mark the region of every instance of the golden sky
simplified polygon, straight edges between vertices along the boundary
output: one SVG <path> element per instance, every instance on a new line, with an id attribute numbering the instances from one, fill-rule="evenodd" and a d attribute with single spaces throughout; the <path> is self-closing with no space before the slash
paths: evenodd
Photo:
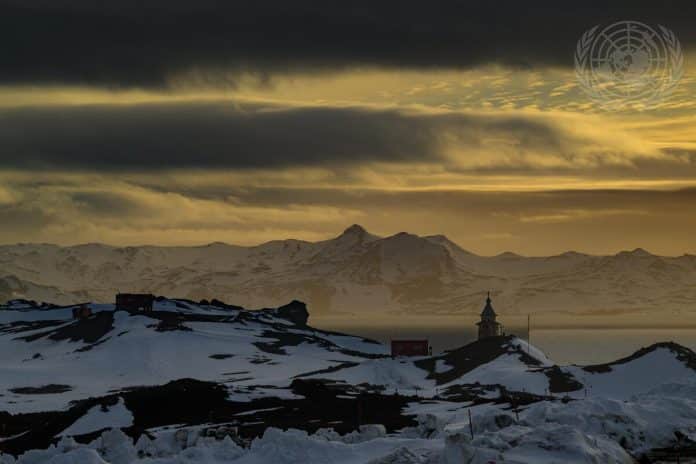
<path id="1" fill-rule="evenodd" d="M 26 242 L 140 244 L 200 244 L 218 241 L 251 245 L 280 237 L 318 240 L 332 237 L 354 222 L 379 235 L 404 231 L 422 234 L 444 234 L 472 252 L 488 255 L 508 251 L 537 256 L 572 250 L 603 254 L 639 247 L 661 254 L 696 253 L 696 75 L 691 52 L 685 45 L 686 69 L 674 94 L 654 109 L 608 112 L 598 107 L 579 89 L 572 66 L 543 61 L 526 67 L 485 61 L 453 66 L 354 63 L 282 70 L 229 69 L 212 66 L 177 67 L 154 86 L 147 81 L 115 85 L 95 79 L 21 78 L 0 82 L 0 224 L 0 243 Z M 572 63 L 573 43 L 567 50 Z"/>

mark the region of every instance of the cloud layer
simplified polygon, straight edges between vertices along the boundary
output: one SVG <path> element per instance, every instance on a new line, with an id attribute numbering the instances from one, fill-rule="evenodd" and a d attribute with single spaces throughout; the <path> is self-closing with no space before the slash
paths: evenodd
<path id="1" fill-rule="evenodd" d="M 621 130 L 615 123 L 598 116 L 513 111 L 501 112 L 461 112 L 405 109 L 373 109 L 365 107 L 283 107 L 253 104 L 236 105 L 231 102 L 200 103 L 29 107 L 0 110 L 0 141 L 4 154 L 0 159 L 0 167 L 8 169 L 70 169 L 100 171 L 128 170 L 207 169 L 219 168 L 236 169 L 323 166 L 336 167 L 372 163 L 438 163 L 448 170 L 473 170 L 489 173 L 517 173 L 525 171 L 558 172 L 633 165 L 640 161 L 672 162 L 670 155 L 643 143 L 636 135 Z"/>
<path id="2" fill-rule="evenodd" d="M 176 1 L 96 3 L 78 0 L 37 1 L 3 0 L 0 4 L 0 42 L 5 46 L 0 66 L 0 82 L 8 84 L 84 84 L 123 87 L 167 87 L 175 76 L 188 75 L 212 84 L 234 84 L 236 73 L 251 72 L 266 76 L 294 71 L 325 71 L 367 66 L 423 69 L 468 68 L 490 63 L 519 67 L 571 66 L 575 45 L 582 32 L 595 25 L 630 19 L 662 24 L 674 30 L 687 48 L 696 42 L 693 20 L 696 15 L 696 4 L 682 1 L 677 5 L 640 1 L 594 4 L 586 2 L 476 2 L 442 1 L 437 2 L 391 1 L 314 2 L 309 0 L 260 2 Z"/>
<path id="3" fill-rule="evenodd" d="M 295 172 L 295 187 L 253 187 L 259 180 L 217 177 L 215 173 L 188 174 L 179 179 L 141 175 L 107 176 L 92 174 L 0 174 L 5 193 L 0 205 L 0 242 L 8 243 L 32 241 L 71 244 L 95 241 L 124 245 L 141 244 L 202 244 L 214 241 L 254 244 L 267 240 L 292 237 L 317 241 L 334 236 L 351 223 L 361 223 L 373 232 L 386 235 L 405 230 L 421 234 L 447 233 L 449 237 L 471 251 L 489 255 L 509 250 L 527 254 L 546 254 L 574 250 L 601 253 L 643 247 L 657 253 L 678 255 L 684 252 L 695 252 L 692 233 L 696 226 L 696 216 L 685 214 L 696 201 L 696 190 L 661 191 L 653 190 L 553 190 L 522 192 L 499 191 L 485 192 L 454 190 L 397 190 L 302 186 L 303 172 Z"/>

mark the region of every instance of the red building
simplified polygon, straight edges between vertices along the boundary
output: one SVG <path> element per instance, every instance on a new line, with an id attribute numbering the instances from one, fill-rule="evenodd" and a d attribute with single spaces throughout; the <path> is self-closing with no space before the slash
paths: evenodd
<path id="1" fill-rule="evenodd" d="M 119 310 L 148 311 L 152 311 L 154 299 L 154 295 L 150 294 L 136 294 L 120 293 L 116 295 L 116 309 Z"/>
<path id="2" fill-rule="evenodd" d="M 427 339 L 425 340 L 391 340 L 391 354 L 393 357 L 398 356 L 425 356 L 429 355 L 429 344 Z"/>

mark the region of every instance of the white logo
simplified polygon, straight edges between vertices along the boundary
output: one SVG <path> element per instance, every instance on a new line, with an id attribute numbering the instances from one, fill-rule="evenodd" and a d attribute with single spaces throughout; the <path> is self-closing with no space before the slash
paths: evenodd
<path id="1" fill-rule="evenodd" d="M 611 110 L 651 108 L 670 95 L 678 83 L 683 73 L 683 57 L 680 43 L 672 31 L 659 24 L 659 33 L 648 25 L 635 21 L 622 21 L 610 25 L 598 32 L 599 25 L 587 30 L 578 41 L 575 54 L 575 69 L 578 82 L 587 95 L 602 108 Z"/>

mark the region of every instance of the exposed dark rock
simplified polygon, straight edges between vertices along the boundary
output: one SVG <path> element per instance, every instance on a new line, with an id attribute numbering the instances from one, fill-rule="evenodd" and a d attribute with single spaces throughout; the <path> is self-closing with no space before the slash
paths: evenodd
<path id="1" fill-rule="evenodd" d="M 505 337 L 490 337 L 475 341 L 458 349 L 452 350 L 442 355 L 420 360 L 415 362 L 416 366 L 429 372 L 427 378 L 436 380 L 436 385 L 442 385 L 454 380 L 471 371 L 477 367 L 487 363 L 508 352 L 508 342 L 513 339 L 510 335 Z M 442 360 L 447 365 L 452 368 L 444 372 L 437 373 L 435 368 L 438 360 Z"/>
<path id="2" fill-rule="evenodd" d="M 93 348 L 102 344 L 108 341 L 111 337 L 105 337 L 98 341 L 75 350 L 75 352 L 84 352 L 92 350 Z"/>
<path id="3" fill-rule="evenodd" d="M 155 311 L 144 312 L 132 311 L 129 313 L 132 315 L 140 315 L 160 321 L 156 324 L 152 324 L 152 328 L 154 328 L 158 331 L 164 331 L 177 330 L 190 331 L 191 329 L 184 324 L 187 322 L 206 322 L 225 323 L 234 322 L 234 318 L 230 316 L 182 313 L 167 311 Z"/>
<path id="4" fill-rule="evenodd" d="M 511 416 L 507 414 L 498 414 L 494 416 L 494 421 L 497 427 L 500 429 L 508 427 L 514 424 L 516 422 L 515 421 L 512 416 Z"/>
<path id="5" fill-rule="evenodd" d="M 95 314 L 86 319 L 75 320 L 73 323 L 49 331 L 18 338 L 30 342 L 46 337 L 52 340 L 69 340 L 73 342 L 82 341 L 88 343 L 95 343 L 108 333 L 113 329 L 113 312 L 109 311 L 103 311 Z"/>
<path id="6" fill-rule="evenodd" d="M 266 353 L 282 355 L 286 355 L 287 353 L 284 348 L 288 346 L 296 346 L 302 343 L 319 344 L 324 342 L 327 346 L 331 346 L 323 340 L 313 338 L 313 337 L 302 334 L 283 332 L 269 331 L 267 330 L 262 333 L 261 337 L 265 339 L 271 338 L 276 340 L 273 342 L 254 342 L 253 344 L 258 348 Z"/>
<path id="7" fill-rule="evenodd" d="M 366 423 L 382 423 L 389 432 L 417 424 L 411 417 L 403 416 L 401 412 L 413 398 L 402 396 L 362 393 L 352 398 L 345 395 L 354 392 L 353 387 L 316 380 L 295 380 L 292 384 L 292 391 L 304 398 L 291 400 L 268 397 L 241 402 L 229 401 L 226 388 L 219 384 L 183 378 L 160 386 L 136 387 L 99 398 L 92 398 L 74 403 L 69 410 L 15 415 L 0 412 L 0 419 L 5 426 L 2 437 L 18 436 L 0 443 L 0 450 L 17 456 L 29 449 L 43 449 L 58 440 L 55 436 L 96 405 L 113 406 L 121 396 L 134 417 L 134 425 L 123 430 L 135 440 L 148 429 L 173 424 L 224 424 L 237 427 L 239 436 L 248 439 L 262 435 L 267 427 L 297 428 L 313 432 L 322 427 L 332 427 L 340 433 L 347 433 Z M 75 438 L 82 443 L 92 441 L 97 434 L 93 433 Z"/>
<path id="8" fill-rule="evenodd" d="M 8 300 L 4 306 L 25 306 L 33 308 L 37 308 L 42 307 L 34 300 L 23 299 L 19 298 L 21 299 L 16 299 Z"/>
<path id="9" fill-rule="evenodd" d="M 557 365 L 552 367 L 543 369 L 543 373 L 549 378 L 549 391 L 553 393 L 564 393 L 576 391 L 582 389 L 584 385 L 574 378 L 571 373 L 562 371 Z"/>
<path id="10" fill-rule="evenodd" d="M 332 373 L 337 372 L 341 370 L 357 366 L 360 363 L 354 362 L 342 362 L 338 364 L 324 369 L 321 369 L 308 372 L 297 375 L 294 378 L 310 377 L 315 375 Z"/>
<path id="11" fill-rule="evenodd" d="M 295 300 L 286 305 L 277 308 L 276 313 L 278 317 L 288 320 L 299 326 L 306 326 L 309 316 L 305 303 Z"/>
<path id="12" fill-rule="evenodd" d="M 362 353 L 340 347 L 329 341 L 314 334 L 304 334 L 280 331 L 286 329 L 281 325 L 276 325 L 274 330 L 265 330 L 260 337 L 267 339 L 276 339 L 272 342 L 254 342 L 253 344 L 262 351 L 272 354 L 283 355 L 287 354 L 284 348 L 290 346 L 297 346 L 303 343 L 318 345 L 330 351 L 336 351 L 348 355 L 366 358 L 380 358 L 387 357 L 386 355 Z M 314 333 L 326 335 L 326 334 L 335 334 L 315 329 L 311 329 Z"/>
<path id="13" fill-rule="evenodd" d="M 155 330 L 159 332 L 176 331 L 192 331 L 191 328 L 184 325 L 184 320 L 180 318 L 174 313 L 170 313 L 173 317 L 167 317 L 161 318 L 158 324 L 154 325 Z"/>
<path id="14" fill-rule="evenodd" d="M 488 394 L 497 390 L 500 391 L 500 387 L 496 385 L 482 385 L 478 383 L 474 384 L 455 384 L 448 387 L 443 391 L 439 391 L 438 397 L 457 402 L 469 402 L 475 404 L 490 402 L 488 398 L 493 396 Z"/>
<path id="15" fill-rule="evenodd" d="M 217 299 L 213 298 L 210 302 L 210 305 L 213 306 L 224 309 L 237 310 L 244 310 L 244 308 L 239 306 L 227 304 Z"/>
<path id="16" fill-rule="evenodd" d="M 49 384 L 44 386 L 36 387 L 29 386 L 25 387 L 19 387 L 10 389 L 11 392 L 17 394 L 31 395 L 46 394 L 52 394 L 63 393 L 72 390 L 72 387 L 68 385 L 56 384 Z"/>
<path id="17" fill-rule="evenodd" d="M 0 325 L 0 333 L 19 333 L 43 329 L 45 328 L 54 327 L 65 324 L 66 320 L 48 320 L 44 321 L 17 321 Z"/>
<path id="18" fill-rule="evenodd" d="M 212 360 L 213 359 L 221 360 L 230 358 L 235 356 L 232 354 L 213 354 L 209 356 Z"/>
<path id="19" fill-rule="evenodd" d="M 521 348 L 511 343 L 513 336 L 505 336 L 501 337 L 490 337 L 475 341 L 465 346 L 448 352 L 443 355 L 416 361 L 415 365 L 429 372 L 428 378 L 436 379 L 437 386 L 454 380 L 482 365 L 492 361 L 501 355 L 510 354 L 518 356 L 521 361 L 532 369 L 542 372 L 549 378 L 549 391 L 556 393 L 561 393 L 579 390 L 584 386 L 569 373 L 563 372 L 558 366 L 548 367 L 541 367 L 541 361 L 531 356 Z M 442 360 L 450 369 L 440 373 L 434 371 L 438 360 Z"/>

